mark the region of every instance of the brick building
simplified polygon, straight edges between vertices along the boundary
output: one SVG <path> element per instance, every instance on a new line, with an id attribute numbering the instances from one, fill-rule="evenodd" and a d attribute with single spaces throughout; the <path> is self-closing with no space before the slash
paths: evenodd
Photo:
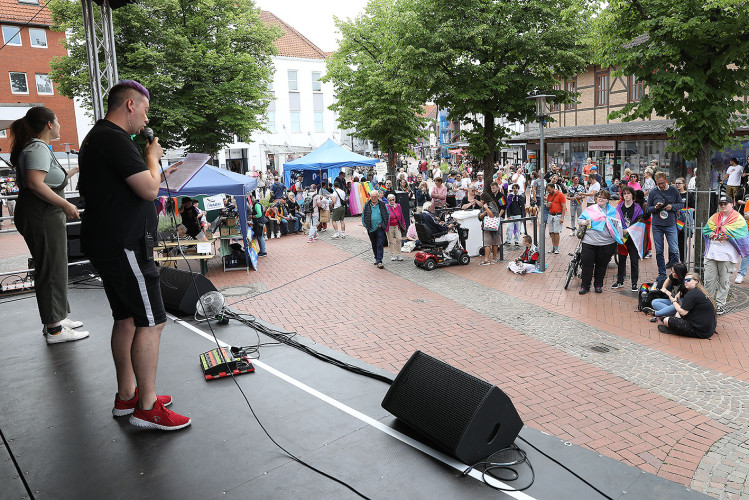
<path id="1" fill-rule="evenodd" d="M 55 153 L 65 152 L 65 143 L 71 144 L 70 148 L 78 150 L 78 135 L 73 100 L 58 94 L 54 84 L 48 77 L 50 60 L 56 56 L 63 56 L 68 53 L 62 44 L 64 33 L 55 32 L 50 29 L 52 23 L 50 11 L 44 6 L 45 0 L 0 0 L 0 27 L 2 31 L 0 54 L 0 146 L 3 156 L 7 158 L 11 146 L 11 142 L 7 129 L 12 121 L 23 116 L 31 106 L 44 105 L 55 112 L 61 125 L 61 138 L 51 144 Z"/>
<path id="2" fill-rule="evenodd" d="M 594 159 L 599 167 L 599 172 L 608 180 L 615 176 L 620 176 L 624 168 L 630 167 L 634 172 L 641 172 L 655 159 L 660 167 L 674 176 L 691 174 L 692 166 L 679 155 L 666 151 L 667 139 L 667 130 L 674 122 L 653 114 L 649 119 L 624 122 L 619 119 L 608 119 L 609 113 L 641 98 L 646 88 L 632 76 L 613 77 L 611 68 L 590 65 L 586 71 L 568 80 L 561 81 L 555 88 L 579 93 L 577 102 L 570 104 L 552 104 L 550 117 L 553 121 L 546 124 L 544 135 L 547 164 L 556 163 L 568 174 L 580 172 L 588 157 Z M 741 145 L 738 149 L 714 152 L 713 166 L 717 173 L 726 167 L 730 158 L 736 156 L 741 162 L 746 163 L 749 150 L 749 128 L 740 128 L 737 133 L 743 136 Z M 539 134 L 537 122 L 526 125 L 526 131 L 512 138 L 509 143 L 525 145 L 529 157 L 535 158 L 539 149 Z"/>

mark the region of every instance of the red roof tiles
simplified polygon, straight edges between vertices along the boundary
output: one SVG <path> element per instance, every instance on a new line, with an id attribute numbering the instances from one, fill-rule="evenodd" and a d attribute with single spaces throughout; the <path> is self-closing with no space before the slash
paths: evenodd
<path id="1" fill-rule="evenodd" d="M 296 57 L 312 59 L 325 59 L 327 54 L 310 41 L 295 29 L 269 11 L 261 11 L 260 18 L 266 25 L 279 27 L 283 30 L 283 34 L 275 43 L 278 50 L 278 56 Z"/>
<path id="2" fill-rule="evenodd" d="M 41 0 L 37 3 L 32 3 L 33 0 L 27 2 L 16 0 L 0 0 L 0 21 L 18 24 L 27 24 L 41 26 L 51 26 L 52 22 L 51 15 L 48 9 L 44 7 L 48 2 L 45 0 Z"/>

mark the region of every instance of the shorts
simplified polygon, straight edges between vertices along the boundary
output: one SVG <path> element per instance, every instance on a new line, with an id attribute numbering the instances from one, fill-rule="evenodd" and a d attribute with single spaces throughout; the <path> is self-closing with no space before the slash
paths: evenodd
<path id="1" fill-rule="evenodd" d="M 483 231 L 483 246 L 499 246 L 501 243 L 501 231 Z"/>
<path id="2" fill-rule="evenodd" d="M 336 222 L 339 221 L 343 221 L 345 216 L 345 208 L 343 205 L 339 207 L 332 210 L 331 215 L 331 220 Z"/>
<path id="3" fill-rule="evenodd" d="M 136 327 L 142 327 L 155 326 L 166 322 L 166 314 L 161 292 L 160 279 L 160 274 L 154 262 L 144 259 L 142 252 L 124 249 L 119 257 L 90 260 L 100 275 L 112 312 L 113 320 L 122 320 L 132 317 Z"/>
<path id="4" fill-rule="evenodd" d="M 550 215 L 547 222 L 548 230 L 549 233 L 561 233 L 563 229 L 563 225 L 561 222 L 561 214 L 556 215 Z"/>

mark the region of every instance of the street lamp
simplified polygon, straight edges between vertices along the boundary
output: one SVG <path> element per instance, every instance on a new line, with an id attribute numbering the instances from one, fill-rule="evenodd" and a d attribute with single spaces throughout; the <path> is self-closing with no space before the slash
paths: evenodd
<path id="1" fill-rule="evenodd" d="M 556 97 L 555 95 L 543 94 L 536 91 L 526 98 L 530 100 L 534 99 L 536 104 L 536 115 L 539 121 L 540 133 L 540 148 L 538 165 L 538 169 L 542 185 L 542 199 L 546 196 L 545 171 L 544 129 L 545 119 L 549 114 L 547 106 L 547 98 L 552 99 Z M 545 273 L 545 247 L 546 225 L 543 215 L 543 206 L 542 213 L 541 228 L 539 238 L 539 270 Z"/>

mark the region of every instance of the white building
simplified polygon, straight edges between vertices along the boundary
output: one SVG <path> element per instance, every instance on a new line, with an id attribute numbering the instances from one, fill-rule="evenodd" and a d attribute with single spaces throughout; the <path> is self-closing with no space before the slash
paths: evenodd
<path id="1" fill-rule="evenodd" d="M 318 81 L 325 73 L 325 53 L 296 30 L 268 11 L 261 11 L 261 18 L 266 24 L 280 27 L 284 33 L 276 42 L 278 54 L 272 58 L 276 68 L 270 90 L 274 96 L 267 113 L 267 131 L 257 131 L 248 138 L 238 138 L 218 154 L 219 165 L 239 173 L 274 169 L 281 175 L 284 163 L 302 156 L 314 150 L 329 138 L 341 144 L 342 135 L 337 120 L 337 114 L 328 109 L 335 99 L 333 84 Z"/>

